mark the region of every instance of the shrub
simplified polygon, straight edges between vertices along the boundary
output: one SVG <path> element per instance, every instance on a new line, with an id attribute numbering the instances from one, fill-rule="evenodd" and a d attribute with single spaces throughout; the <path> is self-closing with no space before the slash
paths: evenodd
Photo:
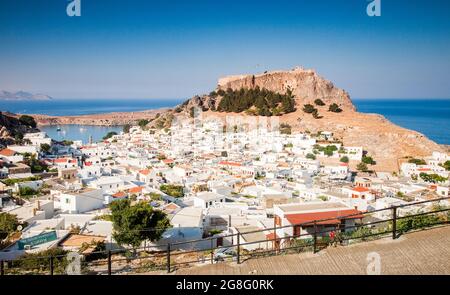
<path id="1" fill-rule="evenodd" d="M 286 123 L 282 123 L 281 125 L 280 123 L 280 133 L 283 134 L 291 134 L 292 130 L 291 126 L 290 125 Z"/>
<path id="2" fill-rule="evenodd" d="M 173 185 L 161 185 L 160 188 L 161 191 L 170 196 L 178 198 L 182 198 L 184 195 L 184 193 L 183 186 Z"/>
<path id="3" fill-rule="evenodd" d="M 108 132 L 103 138 L 103 140 L 106 140 L 118 134 L 116 133 L 118 132 L 110 131 L 112 132 Z"/>
<path id="4" fill-rule="evenodd" d="M 344 156 L 340 158 L 340 162 L 347 163 L 349 162 L 349 158 L 346 156 Z"/>
<path id="5" fill-rule="evenodd" d="M 22 196 L 28 196 L 35 195 L 39 192 L 29 187 L 20 187 L 19 190 L 19 195 Z"/>
<path id="6" fill-rule="evenodd" d="M 331 104 L 329 107 L 329 111 L 333 112 L 338 113 L 342 112 L 342 109 L 335 103 Z"/>
<path id="7" fill-rule="evenodd" d="M 375 165 L 376 163 L 373 159 L 372 157 L 368 156 L 363 156 L 362 161 L 362 162 L 366 164 Z"/>
<path id="8" fill-rule="evenodd" d="M 149 122 L 150 121 L 146 119 L 142 119 L 138 121 L 138 125 L 142 128 L 144 128 Z"/>
<path id="9" fill-rule="evenodd" d="M 129 124 L 125 124 L 123 127 L 123 132 L 125 133 L 129 133 L 131 126 Z"/>
<path id="10" fill-rule="evenodd" d="M 431 174 L 423 173 L 423 172 L 419 174 L 420 178 L 426 182 L 437 183 L 444 182 L 448 179 L 437 174 Z"/>
<path id="11" fill-rule="evenodd" d="M 316 160 L 316 156 L 314 154 L 310 153 L 309 152 L 306 156 L 307 159 Z"/>
<path id="12" fill-rule="evenodd" d="M 321 99 L 317 99 L 313 102 L 317 105 L 320 106 L 324 106 L 325 104 Z"/>
<path id="13" fill-rule="evenodd" d="M 443 165 L 442 163 L 442 167 L 443 167 L 448 171 L 450 171 L 450 160 L 446 161 Z"/>
<path id="14" fill-rule="evenodd" d="M 303 107 L 303 111 L 306 113 L 313 114 L 311 113 L 317 112 L 317 110 L 313 105 L 309 104 L 305 104 Z"/>
<path id="15" fill-rule="evenodd" d="M 408 163 L 412 163 L 418 165 L 426 165 L 426 162 L 422 159 L 413 158 L 414 159 L 410 159 L 408 162 Z"/>
<path id="16" fill-rule="evenodd" d="M 11 214 L 4 212 L 0 214 L 0 241 L 4 239 L 10 234 L 16 231 L 17 228 L 19 224 L 19 222 L 16 215 Z"/>
<path id="17" fill-rule="evenodd" d="M 364 172 L 367 172 L 368 170 L 367 164 L 366 164 L 362 162 L 360 162 L 357 166 L 357 170 Z"/>
<path id="18" fill-rule="evenodd" d="M 438 216 L 434 214 L 429 214 L 431 215 L 426 215 L 412 216 L 404 218 L 401 219 L 397 221 L 397 229 L 400 233 L 404 233 L 415 229 L 421 229 L 432 226 L 439 223 L 440 221 L 439 217 Z"/>

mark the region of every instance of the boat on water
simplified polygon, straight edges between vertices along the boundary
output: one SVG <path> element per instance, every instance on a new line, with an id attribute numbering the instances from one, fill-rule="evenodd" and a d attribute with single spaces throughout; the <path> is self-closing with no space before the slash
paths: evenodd
<path id="1" fill-rule="evenodd" d="M 59 126 L 56 128 L 56 132 L 57 130 L 58 132 L 62 130 L 61 129 Z"/>

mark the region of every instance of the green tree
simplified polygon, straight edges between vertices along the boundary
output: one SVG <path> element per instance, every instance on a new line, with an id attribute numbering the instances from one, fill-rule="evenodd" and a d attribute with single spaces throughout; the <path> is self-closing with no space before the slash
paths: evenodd
<path id="1" fill-rule="evenodd" d="M 35 128 L 36 128 L 37 125 L 33 117 L 32 117 L 28 115 L 21 115 L 19 118 L 20 123 L 21 123 L 30 127 Z"/>
<path id="2" fill-rule="evenodd" d="M 8 235 L 16 231 L 19 224 L 19 222 L 16 216 L 16 215 L 11 214 L 3 212 L 4 213 L 0 213 L 0 240 L 1 240 L 5 239 Z"/>
<path id="3" fill-rule="evenodd" d="M 118 134 L 116 133 L 118 132 L 112 131 L 108 132 L 103 138 L 103 140 L 106 140 Z"/>
<path id="4" fill-rule="evenodd" d="M 426 182 L 435 183 L 439 183 L 447 181 L 448 179 L 437 174 L 431 174 L 423 173 L 423 172 L 419 174 L 420 178 L 424 180 Z"/>
<path id="5" fill-rule="evenodd" d="M 144 119 L 142 119 L 138 121 L 138 125 L 142 128 L 143 128 L 148 125 L 149 121 L 150 120 Z"/>
<path id="6" fill-rule="evenodd" d="M 340 162 L 347 163 L 349 162 L 349 158 L 346 156 L 344 156 L 340 158 Z"/>
<path id="7" fill-rule="evenodd" d="M 413 158 L 409 160 L 408 163 L 412 163 L 418 165 L 426 165 L 426 162 L 422 159 Z"/>
<path id="8" fill-rule="evenodd" d="M 362 162 L 360 162 L 357 166 L 357 170 L 364 172 L 367 172 L 368 170 L 367 164 Z"/>
<path id="9" fill-rule="evenodd" d="M 49 144 L 44 143 L 40 145 L 41 150 L 45 152 L 46 153 L 48 153 L 50 151 L 51 147 Z"/>
<path id="10" fill-rule="evenodd" d="M 123 132 L 125 133 L 129 133 L 130 131 L 131 126 L 129 124 L 125 124 L 123 127 Z"/>
<path id="11" fill-rule="evenodd" d="M 316 156 L 314 154 L 310 153 L 309 152 L 306 156 L 307 159 L 316 160 Z"/>
<path id="12" fill-rule="evenodd" d="M 362 161 L 362 162 L 366 164 L 375 165 L 376 163 L 372 157 L 368 156 L 363 156 Z"/>
<path id="13" fill-rule="evenodd" d="M 131 205 L 131 201 L 126 199 L 114 201 L 110 206 L 111 217 L 113 224 L 113 238 L 121 245 L 130 245 L 136 248 L 140 246 L 142 242 L 146 240 L 153 241 L 159 240 L 166 229 L 171 227 L 170 222 L 165 213 L 159 210 L 155 210 L 146 202 L 140 202 L 133 206 Z"/>
<path id="14" fill-rule="evenodd" d="M 447 161 L 443 164 L 441 165 L 448 171 L 450 171 L 450 160 Z"/>

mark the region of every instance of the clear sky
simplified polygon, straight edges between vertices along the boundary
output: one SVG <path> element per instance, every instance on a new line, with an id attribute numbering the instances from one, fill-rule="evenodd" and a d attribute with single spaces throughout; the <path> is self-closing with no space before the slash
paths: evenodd
<path id="1" fill-rule="evenodd" d="M 353 98 L 450 98 L 450 0 L 381 0 L 382 16 L 369 18 L 366 13 L 367 0 L 275 0 L 271 1 L 257 0 L 159 0 L 81 0 L 81 17 L 68 17 L 65 10 L 69 0 L 0 0 L 0 89 L 12 91 L 21 90 L 44 93 L 57 98 L 184 98 L 208 92 L 214 88 L 219 77 L 224 75 L 262 72 L 266 70 L 290 69 L 298 65 L 315 69 L 322 75 L 350 93 Z"/>

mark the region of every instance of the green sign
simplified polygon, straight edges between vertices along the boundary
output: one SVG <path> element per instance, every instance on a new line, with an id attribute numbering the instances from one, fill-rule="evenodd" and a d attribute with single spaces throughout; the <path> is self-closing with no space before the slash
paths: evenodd
<path id="1" fill-rule="evenodd" d="M 28 245 L 32 247 L 38 245 L 53 241 L 57 239 L 56 231 L 50 231 L 52 232 L 47 232 L 28 238 L 22 239 L 18 241 L 18 246 L 19 250 L 23 250 L 26 245 Z"/>

